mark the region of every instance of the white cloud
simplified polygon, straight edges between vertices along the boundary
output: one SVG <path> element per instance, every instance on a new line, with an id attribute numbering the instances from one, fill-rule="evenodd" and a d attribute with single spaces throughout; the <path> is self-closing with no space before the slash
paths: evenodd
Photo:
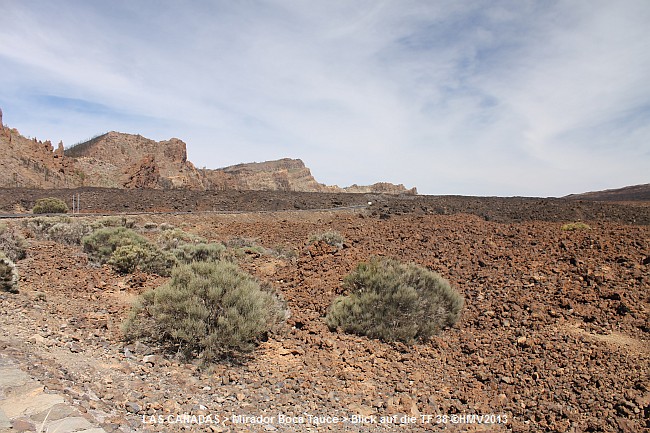
<path id="1" fill-rule="evenodd" d="M 6 122 L 28 134 L 71 143 L 111 128 L 159 139 L 176 136 L 188 142 L 190 158 L 199 166 L 217 167 L 242 162 L 287 157 L 303 158 L 320 181 L 342 185 L 386 180 L 417 186 L 421 192 L 499 195 L 560 195 L 590 189 L 648 182 L 650 94 L 649 4 L 643 0 L 615 2 L 497 2 L 490 5 L 472 2 L 334 2 L 322 1 L 224 2 L 170 3 L 80 1 L 53 5 L 48 2 L 11 2 L 0 30 L 0 99 Z M 80 104 L 63 106 L 42 95 L 80 100 Z M 85 113 L 83 100 L 106 108 Z"/>

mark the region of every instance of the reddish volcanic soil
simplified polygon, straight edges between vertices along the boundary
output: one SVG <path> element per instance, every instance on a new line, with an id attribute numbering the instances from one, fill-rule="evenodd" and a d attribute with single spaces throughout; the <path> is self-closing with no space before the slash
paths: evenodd
<path id="1" fill-rule="evenodd" d="M 394 431 L 637 432 L 650 430 L 650 235 L 648 207 L 559 200 L 434 197 L 401 198 L 362 195 L 223 193 L 223 207 L 241 204 L 244 210 L 310 209 L 373 203 L 369 208 L 334 211 L 285 211 L 231 214 L 196 213 L 204 209 L 214 209 L 219 196 L 199 197 L 188 193 L 165 202 L 162 192 L 135 192 L 148 200 L 90 198 L 96 191 L 86 191 L 84 203 L 94 203 L 96 210 L 118 210 L 129 201 L 129 210 L 165 209 L 194 210 L 194 214 L 132 216 L 140 229 L 147 222 L 166 223 L 220 242 L 242 237 L 262 247 L 240 259 L 238 264 L 283 295 L 291 314 L 285 329 L 269 336 L 247 360 L 205 368 L 162 354 L 146 358 L 155 348 L 123 343 L 119 327 L 137 293 L 163 283 L 166 279 L 143 273 L 125 276 L 89 264 L 80 247 L 29 238 L 28 257 L 17 263 L 21 278 L 19 295 L 0 293 L 0 349 L 50 389 L 59 392 L 100 423 L 106 431 L 181 431 L 178 425 L 148 423 L 152 416 L 174 414 L 213 415 L 226 423 L 184 426 L 187 430 L 224 432 L 309 431 L 390 432 Z M 459 323 L 426 343 L 408 347 L 330 331 L 323 321 L 327 308 L 341 289 L 341 280 L 357 263 L 375 254 L 424 265 L 446 277 L 465 297 L 466 305 Z M 342 249 L 306 242 L 311 234 L 328 230 L 338 230 L 347 240 Z M 35 193 L 9 195 L 6 189 L 0 202 L 6 211 L 31 207 Z M 266 424 L 234 423 L 239 415 L 274 417 Z M 586 221 L 592 229 L 564 232 L 561 224 L 578 220 Z M 473 415 L 500 415 L 501 424 L 470 423 Z M 318 424 L 307 416 L 349 417 L 346 422 Z M 278 414 L 302 418 L 306 423 L 280 424 Z M 29 235 L 19 220 L 7 222 Z M 352 423 L 354 415 L 363 415 L 365 423 Z M 147 236 L 155 237 L 155 231 L 141 229 Z"/>

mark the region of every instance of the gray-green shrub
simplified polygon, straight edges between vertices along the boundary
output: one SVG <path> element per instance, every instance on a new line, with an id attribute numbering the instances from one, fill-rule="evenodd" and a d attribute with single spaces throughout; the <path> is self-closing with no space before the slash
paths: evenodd
<path id="1" fill-rule="evenodd" d="M 349 293 L 336 299 L 330 308 L 326 318 L 328 326 L 332 329 L 340 328 L 345 332 L 357 334 L 388 341 L 400 341 L 410 344 L 418 340 L 425 341 L 445 327 L 454 325 L 457 321 L 464 303 L 462 296 L 441 276 L 420 266 L 413 264 L 403 264 L 393 259 L 375 257 L 367 262 L 361 263 L 344 280 L 344 286 Z"/>
<path id="2" fill-rule="evenodd" d="M 0 291 L 3 291 L 11 293 L 19 293 L 18 286 L 19 276 L 14 263 L 2 252 L 0 252 Z"/>
<path id="3" fill-rule="evenodd" d="M 149 243 L 147 239 L 130 229 L 123 227 L 105 227 L 97 230 L 82 239 L 82 244 L 84 249 L 92 258 L 101 263 L 106 263 L 117 248 L 128 245 L 145 245 Z"/>
<path id="4" fill-rule="evenodd" d="M 156 246 L 152 244 L 144 237 L 132 230 L 125 227 L 107 227 L 99 229 L 82 239 L 82 245 L 91 258 L 102 264 L 108 263 L 119 272 L 128 273 L 138 268 L 146 272 L 154 273 L 165 276 L 170 274 L 172 268 L 176 263 L 176 259 L 172 254 L 162 251 Z"/>
<path id="5" fill-rule="evenodd" d="M 176 258 L 171 253 L 161 250 L 154 245 L 150 244 L 131 244 L 117 247 L 108 260 L 107 263 L 120 273 L 133 273 L 137 268 L 145 272 L 157 274 L 163 276 L 169 276 L 173 267 L 177 264 Z"/>
<path id="6" fill-rule="evenodd" d="M 319 242 L 324 242 L 329 245 L 339 248 L 342 248 L 345 242 L 345 238 L 339 233 L 335 231 L 328 231 L 311 235 L 308 241 L 309 244 L 313 244 Z"/>
<path id="7" fill-rule="evenodd" d="M 276 299 L 271 293 L 261 289 L 259 284 L 248 274 L 230 262 L 219 261 L 215 262 L 195 262 L 175 267 L 169 282 L 155 289 L 145 292 L 134 306 L 123 328 L 126 337 L 130 339 L 143 339 L 149 342 L 156 342 L 170 349 L 175 349 L 189 358 L 197 356 L 209 362 L 225 357 L 252 350 L 259 339 L 272 328 L 279 318 L 285 317 Z"/>
<path id="8" fill-rule="evenodd" d="M 197 261 L 216 261 L 225 258 L 226 248 L 223 244 L 217 243 L 203 243 L 191 244 L 187 244 L 182 244 L 172 251 L 178 260 L 183 263 L 189 263 Z"/>
<path id="9" fill-rule="evenodd" d="M 103 228 L 108 227 L 125 227 L 131 229 L 135 227 L 135 220 L 128 218 L 125 216 L 108 216 L 100 218 L 94 221 L 90 224 L 93 229 Z"/>
<path id="10" fill-rule="evenodd" d="M 26 257 L 26 250 L 27 246 L 24 237 L 15 229 L 4 224 L 0 224 L 0 251 L 4 252 L 9 259 L 13 261 L 21 260 Z"/>
<path id="11" fill-rule="evenodd" d="M 180 245 L 190 243 L 203 243 L 207 242 L 205 239 L 197 235 L 175 228 L 162 230 L 157 240 L 163 249 L 172 250 L 179 247 Z"/>
<path id="12" fill-rule="evenodd" d="M 56 216 L 54 217 L 37 217 L 27 220 L 24 224 L 27 229 L 37 238 L 50 240 L 71 245 L 79 245 L 82 238 L 92 232 L 92 227 L 84 221 L 75 219 L 65 216 Z"/>
<path id="13" fill-rule="evenodd" d="M 38 199 L 32 209 L 32 213 L 36 214 L 57 213 L 67 213 L 69 209 L 67 205 L 63 200 L 53 197 L 47 197 L 49 198 Z"/>

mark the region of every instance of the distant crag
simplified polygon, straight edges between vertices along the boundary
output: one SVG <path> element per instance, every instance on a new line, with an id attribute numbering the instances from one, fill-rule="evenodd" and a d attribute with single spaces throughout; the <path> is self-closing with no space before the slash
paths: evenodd
<path id="1" fill-rule="evenodd" d="M 109 132 L 65 150 L 65 155 L 74 159 L 94 184 L 86 186 L 96 186 L 116 188 L 133 188 L 166 189 L 173 188 L 206 189 L 200 173 L 187 158 L 186 143 L 176 138 L 159 142 L 137 135 L 114 132 Z"/>
<path id="2" fill-rule="evenodd" d="M 354 185 L 344 188 L 318 183 L 302 160 L 286 158 L 274 161 L 246 163 L 217 169 L 198 169 L 188 160 L 186 143 L 177 138 L 161 141 L 155 141 L 138 135 L 115 132 L 104 133 L 64 150 L 63 143 L 59 143 L 56 150 L 50 141 L 43 141 L 24 137 L 16 129 L 0 126 L 0 146 L 4 151 L 0 156 L 0 188 L 41 188 L 45 189 L 91 187 L 127 189 L 138 189 L 237 190 L 301 192 L 411 194 L 417 194 L 416 189 L 382 182 L 367 186 Z"/>

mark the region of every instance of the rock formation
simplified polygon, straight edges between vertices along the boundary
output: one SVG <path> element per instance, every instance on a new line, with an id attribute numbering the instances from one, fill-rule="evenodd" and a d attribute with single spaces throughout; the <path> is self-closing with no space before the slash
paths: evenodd
<path id="1" fill-rule="evenodd" d="M 105 133 L 65 150 L 61 141 L 55 149 L 51 142 L 25 138 L 15 130 L 3 127 L 0 144 L 6 151 L 0 157 L 0 187 L 70 188 L 84 186 L 114 188 L 214 190 L 252 190 L 314 192 L 339 192 L 405 194 L 417 194 L 415 188 L 408 190 L 402 185 L 379 183 L 369 186 L 353 186 L 346 188 L 325 185 L 316 181 L 311 172 L 300 159 L 282 159 L 275 161 L 241 164 L 218 169 L 198 169 L 188 160 L 186 143 L 176 138 L 158 142 L 138 135 L 115 132 Z"/>
<path id="2" fill-rule="evenodd" d="M 64 157 L 62 152 L 55 153 L 51 142 L 34 139 L 29 139 L 21 135 L 17 130 L 3 127 L 0 136 L 0 148 L 4 150 L 0 156 L 0 187 L 65 188 L 83 186 L 83 177 L 74 160 Z"/>

